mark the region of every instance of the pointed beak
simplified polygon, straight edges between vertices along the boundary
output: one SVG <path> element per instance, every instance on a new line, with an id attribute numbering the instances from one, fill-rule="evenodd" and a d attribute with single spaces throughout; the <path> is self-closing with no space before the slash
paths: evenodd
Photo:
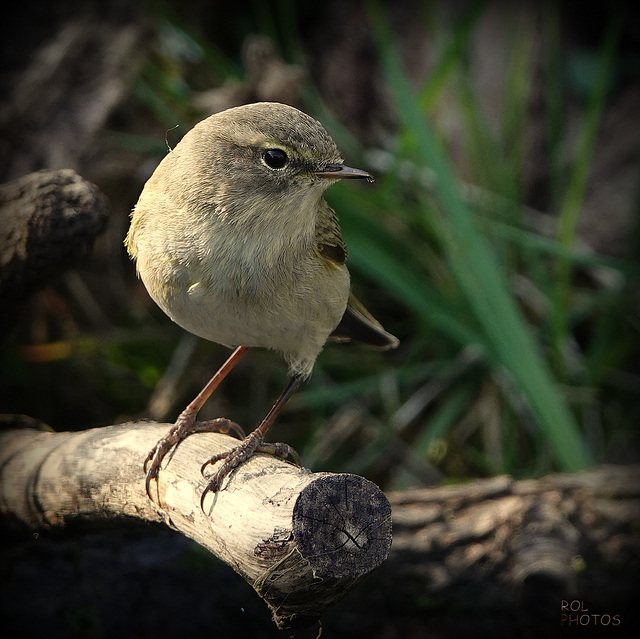
<path id="1" fill-rule="evenodd" d="M 313 173 L 317 177 L 336 180 L 341 179 L 365 179 L 369 182 L 373 182 L 374 178 L 371 174 L 363 170 L 346 166 L 342 164 L 328 164 L 321 170 Z"/>

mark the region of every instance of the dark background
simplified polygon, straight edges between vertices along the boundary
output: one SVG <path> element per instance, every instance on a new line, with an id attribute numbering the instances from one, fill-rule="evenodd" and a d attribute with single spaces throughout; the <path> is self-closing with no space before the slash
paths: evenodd
<path id="1" fill-rule="evenodd" d="M 59 430 L 96 427 L 147 416 L 171 422 L 226 356 L 223 347 L 191 340 L 151 303 L 122 247 L 131 208 L 160 158 L 193 124 L 215 110 L 254 100 L 277 100 L 292 103 L 321 120 L 338 142 L 348 163 L 377 173 L 375 186 L 338 186 L 330 200 L 343 221 L 356 293 L 402 344 L 396 353 L 380 354 L 349 346 L 327 346 L 310 383 L 293 401 L 272 435 L 294 445 L 310 468 L 361 473 L 390 490 L 507 473 L 528 478 L 564 468 L 502 368 L 476 356 L 472 344 L 458 343 L 401 291 L 402 271 L 379 277 L 357 246 L 361 229 L 355 201 L 367 212 L 366 250 L 396 255 L 425 286 L 435 282 L 452 315 L 474 328 L 477 323 L 447 266 L 435 231 L 421 221 L 422 194 L 392 167 L 373 163 L 371 149 L 415 162 L 414 140 L 383 71 L 381 44 L 372 27 L 370 4 L 359 2 L 110 2 L 22 2 L 3 20 L 1 46 L 0 182 L 43 168 L 73 168 L 104 191 L 111 205 L 108 227 L 85 262 L 46 283 L 20 308 L 0 344 L 0 413 L 25 413 Z M 566 303 L 567 321 L 560 360 L 553 353 L 553 318 L 543 309 L 553 297 L 555 252 L 538 255 L 530 244 L 509 244 L 490 226 L 482 227 L 506 272 L 522 313 L 579 427 L 581 440 L 596 462 L 637 463 L 640 342 L 637 292 L 640 15 L 631 3 L 400 2 L 381 3 L 410 83 L 421 95 L 427 116 L 461 180 L 516 202 L 521 213 L 494 211 L 490 220 L 532 230 L 556 224 L 581 161 L 581 132 L 595 93 L 599 52 L 618 10 L 617 42 L 586 168 L 589 180 L 580 201 L 575 245 L 596 257 L 574 266 Z M 189 542 L 165 531 L 143 530 L 83 534 L 80 538 L 8 537 L 2 563 L 2 611 L 11 636 L 155 637 L 188 634 L 195 636 L 278 636 L 262 604 L 238 576 Z M 478 630 L 478 618 L 450 615 L 452 625 L 429 631 L 430 600 L 390 594 L 376 576 L 327 616 L 325 636 L 345 636 L 360 630 L 376 637 L 451 636 Z M 257 423 L 285 383 L 285 367 L 272 353 L 251 353 L 210 401 L 203 417 L 229 416 L 244 425 Z M 500 637 L 524 622 L 488 610 L 483 629 Z M 164 393 L 155 392 L 171 361 L 183 354 L 188 362 Z M 374 619 L 388 604 L 399 621 L 381 627 Z"/>

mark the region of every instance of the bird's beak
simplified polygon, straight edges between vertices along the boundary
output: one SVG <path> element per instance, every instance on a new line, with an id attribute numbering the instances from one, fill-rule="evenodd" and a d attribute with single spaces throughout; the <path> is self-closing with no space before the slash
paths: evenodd
<path id="1" fill-rule="evenodd" d="M 315 177 L 330 179 L 365 179 L 370 182 L 374 182 L 374 177 L 369 173 L 363 170 L 346 166 L 342 164 L 328 164 L 321 170 L 314 172 Z"/>

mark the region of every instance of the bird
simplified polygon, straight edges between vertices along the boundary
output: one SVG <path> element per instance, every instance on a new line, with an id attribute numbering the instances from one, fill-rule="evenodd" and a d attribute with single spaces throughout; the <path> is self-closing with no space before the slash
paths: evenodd
<path id="1" fill-rule="evenodd" d="M 202 465 L 202 473 L 209 464 L 221 464 L 209 478 L 202 496 L 220 490 L 225 477 L 256 452 L 271 452 L 285 456 L 289 447 L 265 442 L 265 435 L 293 393 L 310 377 L 315 361 L 327 341 L 358 341 L 383 350 L 396 348 L 400 341 L 385 329 L 352 294 L 347 263 L 348 255 L 337 216 L 322 195 L 329 186 L 343 179 L 374 181 L 370 172 L 346 166 L 333 139 L 319 121 L 291 106 L 275 102 L 257 102 L 227 109 L 201 120 L 166 154 L 144 186 L 133 210 L 125 246 L 150 297 L 175 323 L 194 335 L 233 349 L 232 354 L 149 453 L 144 462 L 146 492 L 152 500 L 151 485 L 157 479 L 165 455 L 188 436 L 202 430 L 235 431 L 242 439 L 234 449 L 214 456 Z M 267 348 L 281 355 L 288 366 L 289 383 L 260 424 L 247 437 L 239 426 L 224 418 L 200 423 L 195 418 L 213 391 L 240 360 L 252 348 Z"/>

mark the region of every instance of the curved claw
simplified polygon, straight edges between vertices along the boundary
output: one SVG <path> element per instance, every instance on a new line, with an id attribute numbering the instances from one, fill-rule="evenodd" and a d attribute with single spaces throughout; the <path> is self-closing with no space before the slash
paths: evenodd
<path id="1" fill-rule="evenodd" d="M 146 493 L 151 501 L 155 501 L 154 500 L 151 493 L 151 480 L 156 478 L 156 485 L 157 483 L 157 472 L 153 473 L 151 472 L 147 474 L 145 482 Z M 160 498 L 158 493 L 158 504 Z"/>
<path id="2" fill-rule="evenodd" d="M 221 432 L 227 434 L 232 430 L 236 433 L 244 435 L 242 428 L 227 418 L 219 418 L 203 422 L 195 422 L 195 418 L 189 414 L 183 413 L 165 436 L 159 440 L 147 456 L 143 464 L 143 470 L 146 474 L 145 486 L 147 494 L 151 501 L 155 501 L 151 492 L 151 482 L 154 478 L 157 484 L 160 467 L 166 455 L 188 437 L 193 434 L 207 432 Z M 159 486 L 157 492 L 157 503 L 160 503 Z"/>
<path id="3" fill-rule="evenodd" d="M 205 497 L 210 492 L 218 492 L 225 478 L 233 472 L 236 468 L 258 452 L 270 454 L 281 458 L 292 457 L 297 465 L 301 466 L 299 454 L 290 446 L 284 443 L 265 443 L 260 431 L 253 431 L 237 446 L 228 451 L 214 455 L 200 467 L 203 474 L 206 467 L 220 461 L 224 461 L 220 468 L 211 475 L 201 497 L 201 507 L 203 507 Z"/>
<path id="4" fill-rule="evenodd" d="M 151 488 L 151 481 L 155 478 L 157 489 L 157 503 L 160 503 L 159 487 L 157 485 L 157 480 L 160 466 L 164 457 L 170 448 L 169 446 L 166 451 L 162 452 L 162 444 L 172 434 L 173 429 L 168 435 L 157 443 L 144 461 L 143 470 L 146 474 L 145 485 L 145 489 L 149 499 L 153 502 L 155 501 L 152 495 Z"/>
<path id="5" fill-rule="evenodd" d="M 262 443 L 262 435 L 257 429 L 244 438 L 240 444 L 230 450 L 213 456 L 202 465 L 201 472 L 209 465 L 224 460 L 222 466 L 210 477 L 201 497 L 201 507 L 208 492 L 217 492 L 220 488 L 221 484 L 225 477 L 231 473 L 234 469 L 253 455 Z"/>
<path id="6" fill-rule="evenodd" d="M 160 443 L 163 440 L 159 440 L 153 448 L 149 453 L 146 458 L 143 464 L 143 470 L 146 474 L 147 473 L 147 469 L 149 465 L 149 464 L 154 457 L 157 450 L 158 450 Z"/>
<path id="7" fill-rule="evenodd" d="M 200 501 L 201 509 L 204 510 L 204 501 L 206 497 L 209 492 L 218 492 L 221 482 L 223 478 L 218 478 L 217 473 L 213 477 L 208 483 L 202 493 Z"/>
<path id="8" fill-rule="evenodd" d="M 222 467 L 211 476 L 201 496 L 201 508 L 204 509 L 204 502 L 206 495 L 210 492 L 215 493 L 219 491 L 223 481 L 238 466 L 244 461 L 250 457 L 252 453 L 240 459 L 234 458 L 231 454 L 239 449 L 238 448 L 229 451 L 230 455 L 226 456 L 226 460 Z"/>

